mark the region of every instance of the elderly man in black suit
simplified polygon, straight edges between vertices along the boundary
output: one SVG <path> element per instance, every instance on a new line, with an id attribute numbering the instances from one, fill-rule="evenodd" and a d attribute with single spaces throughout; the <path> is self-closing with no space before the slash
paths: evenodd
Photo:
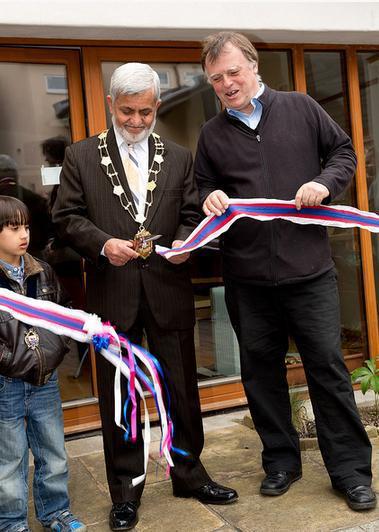
<path id="1" fill-rule="evenodd" d="M 134 343 L 140 343 L 145 331 L 150 349 L 160 361 L 165 371 L 170 389 L 172 414 L 175 426 L 174 446 L 188 452 L 186 457 L 172 453 L 175 466 L 171 471 L 174 496 L 193 497 L 205 503 L 222 504 L 234 501 L 239 497 L 234 490 L 221 486 L 211 480 L 199 459 L 204 441 L 197 384 L 193 329 L 195 321 L 193 296 L 186 254 L 169 261 L 150 251 L 149 245 L 135 250 L 135 240 L 158 234 L 162 245 L 175 247 L 181 244 L 200 220 L 198 193 L 193 178 L 191 154 L 188 150 L 154 133 L 154 129 L 160 94 L 158 75 L 147 65 L 129 62 L 113 72 L 108 102 L 114 126 L 99 135 L 74 144 L 67 148 L 61 176 L 61 182 L 53 212 L 53 220 L 61 237 L 87 260 L 87 309 L 110 321 Z M 113 421 L 114 400 L 113 395 L 114 368 L 100 356 L 97 361 L 97 373 L 107 475 L 113 505 L 110 515 L 110 527 L 114 530 L 128 530 L 138 521 L 137 511 L 144 484 L 132 488 L 131 479 L 143 473 L 143 450 L 141 434 L 136 444 L 125 443 L 122 432 Z"/>

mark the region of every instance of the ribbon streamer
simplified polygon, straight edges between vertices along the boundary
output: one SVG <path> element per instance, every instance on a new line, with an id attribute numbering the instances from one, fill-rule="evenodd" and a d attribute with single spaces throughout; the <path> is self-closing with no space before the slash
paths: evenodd
<path id="1" fill-rule="evenodd" d="M 133 487 L 143 482 L 146 476 L 151 437 L 150 432 L 150 419 L 144 395 L 144 388 L 151 392 L 155 400 L 161 425 L 161 455 L 165 456 L 169 468 L 174 466 L 170 451 L 176 451 L 172 444 L 173 432 L 174 428 L 169 411 L 163 399 L 165 386 L 163 374 L 158 361 L 149 353 L 140 347 L 129 342 L 127 338 L 122 335 L 118 335 L 112 326 L 108 323 L 102 323 L 98 316 L 81 310 L 63 307 L 53 302 L 33 299 L 0 287 L 0 309 L 11 314 L 17 320 L 30 325 L 44 328 L 58 335 L 63 335 L 84 343 L 93 343 L 98 352 L 112 364 L 116 367 L 115 378 L 115 423 L 126 431 L 121 422 L 121 372 L 129 382 L 128 390 L 132 405 L 131 420 L 131 440 L 136 441 L 136 416 L 137 404 L 135 392 L 140 396 L 144 404 L 145 417 L 144 422 L 144 473 L 132 480 Z M 139 359 L 144 364 L 148 371 L 149 377 L 136 364 L 135 358 Z M 122 355 L 122 347 L 126 350 L 127 356 Z"/>
<path id="2" fill-rule="evenodd" d="M 229 199 L 229 206 L 221 216 L 211 215 L 204 219 L 193 231 L 180 247 L 171 249 L 156 245 L 155 249 L 158 254 L 167 258 L 189 252 L 202 247 L 228 230 L 231 225 L 239 219 L 246 217 L 261 221 L 280 219 L 303 225 L 312 224 L 344 228 L 358 227 L 375 233 L 379 233 L 379 218 L 377 214 L 342 205 L 310 207 L 302 207 L 300 211 L 296 209 L 295 200 L 287 201 L 272 199 Z"/>

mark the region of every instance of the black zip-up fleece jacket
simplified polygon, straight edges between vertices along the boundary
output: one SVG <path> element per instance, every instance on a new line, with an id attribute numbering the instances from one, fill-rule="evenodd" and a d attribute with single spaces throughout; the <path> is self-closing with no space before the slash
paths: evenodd
<path id="1" fill-rule="evenodd" d="M 202 203 L 213 190 L 221 189 L 231 198 L 263 198 L 289 200 L 294 199 L 297 191 L 304 183 L 315 181 L 326 186 L 330 193 L 327 202 L 331 201 L 343 191 L 353 176 L 356 164 L 356 157 L 349 137 L 311 97 L 298 92 L 278 92 L 266 86 L 264 92 L 259 98 L 263 106 L 262 117 L 257 130 L 253 130 L 224 111 L 220 113 L 205 124 L 200 135 L 195 163 L 195 171 Z M 224 276 L 242 282 L 271 285 L 298 282 L 316 277 L 332 268 L 333 264 L 326 228 L 315 225 L 300 225 L 284 220 L 278 220 L 261 222 L 245 218 L 235 222 L 221 239 L 220 246 L 223 256 Z"/>
<path id="2" fill-rule="evenodd" d="M 17 320 L 7 312 L 0 310 L 0 374 L 7 377 L 20 378 L 32 384 L 40 386 L 46 383 L 50 377 L 54 369 L 56 369 L 69 349 L 69 339 L 63 336 L 59 336 L 43 328 L 33 327 Z M 69 302 L 67 295 L 61 288 L 51 267 L 46 263 L 34 258 L 27 253 L 24 257 L 24 282 L 23 287 L 11 278 L 6 270 L 0 264 L 0 286 L 26 296 L 28 292 L 28 283 L 33 282 L 34 286 L 35 299 L 50 301 L 66 306 Z M 33 349 L 28 347 L 25 341 L 25 336 L 31 330 L 38 335 L 38 345 Z"/>

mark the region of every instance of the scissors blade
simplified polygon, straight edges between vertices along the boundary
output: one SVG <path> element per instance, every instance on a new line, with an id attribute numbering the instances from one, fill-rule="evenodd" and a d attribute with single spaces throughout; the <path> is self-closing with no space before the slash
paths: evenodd
<path id="1" fill-rule="evenodd" d="M 145 242 L 147 242 L 154 241 L 162 237 L 162 235 L 158 234 L 157 235 L 153 235 L 143 240 L 145 240 Z"/>

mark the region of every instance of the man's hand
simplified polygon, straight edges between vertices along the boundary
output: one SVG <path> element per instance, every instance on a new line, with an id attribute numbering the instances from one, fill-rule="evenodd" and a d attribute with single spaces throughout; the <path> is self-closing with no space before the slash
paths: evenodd
<path id="1" fill-rule="evenodd" d="M 170 262 L 174 264 L 180 264 L 186 261 L 190 257 L 190 253 L 184 253 L 179 255 L 173 256 L 167 259 Z M 172 244 L 172 249 L 175 248 L 180 247 L 183 243 L 185 241 L 179 240 L 174 240 Z"/>
<path id="2" fill-rule="evenodd" d="M 297 192 L 295 198 L 295 203 L 297 210 L 300 210 L 302 206 L 319 206 L 324 199 L 329 196 L 330 193 L 327 187 L 319 183 L 312 181 L 301 186 Z"/>
<path id="3" fill-rule="evenodd" d="M 133 249 L 133 242 L 128 240 L 124 240 L 115 238 L 111 238 L 105 243 L 104 248 L 104 253 L 107 258 L 112 265 L 117 266 L 123 266 L 130 260 L 138 258 L 140 256 Z"/>
<path id="4" fill-rule="evenodd" d="M 207 217 L 209 214 L 214 214 L 218 216 L 222 215 L 229 206 L 229 198 L 222 190 L 216 190 L 209 194 L 203 204 L 203 211 Z"/>

